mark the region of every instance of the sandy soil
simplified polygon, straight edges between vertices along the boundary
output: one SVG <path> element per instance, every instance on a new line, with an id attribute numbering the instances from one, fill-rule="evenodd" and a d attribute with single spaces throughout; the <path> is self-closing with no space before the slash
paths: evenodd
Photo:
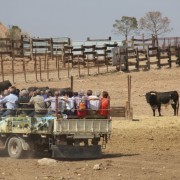
<path id="1" fill-rule="evenodd" d="M 101 179 L 106 180 L 115 179 L 150 179 L 167 179 L 180 180 L 180 117 L 173 117 L 173 111 L 171 107 L 166 108 L 162 107 L 162 117 L 152 117 L 152 111 L 142 95 L 148 91 L 153 90 L 162 91 L 177 90 L 180 94 L 180 87 L 179 83 L 180 77 L 180 69 L 176 67 L 170 69 L 166 69 L 136 72 L 126 73 L 116 72 L 103 75 L 78 78 L 76 77 L 74 81 L 74 90 L 84 89 L 85 90 L 91 89 L 95 91 L 98 90 L 107 90 L 111 97 L 111 106 L 124 106 L 127 100 L 127 76 L 129 73 L 132 77 L 132 103 L 134 115 L 133 121 L 124 120 L 124 119 L 116 117 L 113 118 L 113 126 L 111 139 L 103 151 L 103 156 L 101 159 L 91 160 L 72 161 L 64 160 L 58 160 L 54 166 L 40 166 L 37 161 L 44 157 L 48 157 L 47 154 L 16 160 L 9 158 L 3 150 L 0 151 L 0 179 L 5 179 L 9 180 L 13 179 L 17 180 L 48 179 Z M 40 86 L 61 87 L 70 87 L 70 80 L 62 79 L 61 81 L 49 82 L 40 82 L 36 83 L 32 82 L 28 84 L 24 83 L 16 83 L 15 85 L 20 88 L 37 85 Z M 93 168 L 95 164 L 101 164 L 101 170 L 94 170 Z"/>

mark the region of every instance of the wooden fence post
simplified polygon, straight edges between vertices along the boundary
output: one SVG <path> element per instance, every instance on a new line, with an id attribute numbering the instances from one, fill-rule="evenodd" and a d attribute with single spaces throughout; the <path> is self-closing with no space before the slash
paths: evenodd
<path id="1" fill-rule="evenodd" d="M 78 57 L 78 67 L 79 77 L 81 77 L 80 70 L 80 63 L 79 54 Z"/>
<path id="2" fill-rule="evenodd" d="M 12 52 L 13 53 L 12 57 L 13 57 L 11 62 L 12 64 L 12 79 L 13 83 L 15 83 L 14 78 L 14 61 L 15 59 L 14 48 Z"/>
<path id="3" fill-rule="evenodd" d="M 34 66 L 35 72 L 36 81 L 38 81 L 37 74 L 37 62 L 36 53 L 36 49 L 35 51 L 35 56 L 34 60 L 35 62 Z"/>
<path id="4" fill-rule="evenodd" d="M 3 62 L 2 53 L 1 55 L 1 71 L 2 77 L 2 81 L 4 81 L 4 71 Z"/>
<path id="5" fill-rule="evenodd" d="M 47 79 L 49 82 L 49 56 L 47 59 Z"/>
<path id="6" fill-rule="evenodd" d="M 47 67 L 47 50 L 46 48 L 45 53 L 44 66 L 44 71 Z"/>
<path id="7" fill-rule="evenodd" d="M 96 60 L 97 64 L 98 70 L 98 74 L 99 76 L 100 69 L 99 64 L 98 55 Z"/>
<path id="8" fill-rule="evenodd" d="M 69 57 L 68 59 L 68 77 L 69 79 L 70 72 L 69 61 Z"/>
<path id="9" fill-rule="evenodd" d="M 56 58 L 57 64 L 58 76 L 59 81 L 60 79 L 60 71 L 59 67 L 60 61 L 59 63 L 60 59 L 57 52 L 57 47 L 56 49 Z"/>
<path id="10" fill-rule="evenodd" d="M 27 83 L 26 74 L 25 62 L 24 58 L 22 62 L 23 62 L 23 70 L 25 82 Z"/>
<path id="11" fill-rule="evenodd" d="M 126 103 L 126 119 L 131 120 L 133 119 L 133 110 L 131 106 L 131 75 L 128 75 L 128 101 Z"/>
<path id="12" fill-rule="evenodd" d="M 73 92 L 73 76 L 71 76 L 71 89 Z"/>
<path id="13" fill-rule="evenodd" d="M 54 39 L 50 38 L 50 45 L 51 57 L 52 61 L 54 59 L 53 50 L 53 40 Z"/>
<path id="14" fill-rule="evenodd" d="M 42 81 L 42 76 L 41 63 L 41 57 L 39 57 L 39 69 L 40 77 L 40 81 Z"/>

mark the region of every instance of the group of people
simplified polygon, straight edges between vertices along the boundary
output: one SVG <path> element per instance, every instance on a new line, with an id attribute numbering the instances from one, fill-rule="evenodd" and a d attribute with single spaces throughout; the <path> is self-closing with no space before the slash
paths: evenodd
<path id="1" fill-rule="evenodd" d="M 31 117 L 38 116 L 50 116 L 54 114 L 60 114 L 67 117 L 72 117 L 77 116 L 80 118 L 90 117 L 103 118 L 108 118 L 109 114 L 110 99 L 107 91 L 102 92 L 98 91 L 94 93 L 92 90 L 89 90 L 85 93 L 82 89 L 78 92 L 72 92 L 71 90 L 65 91 L 55 91 L 52 93 L 51 89 L 47 89 L 44 91 L 42 91 L 38 88 L 34 88 L 30 93 L 27 89 L 23 89 L 20 91 L 18 91 L 15 86 L 11 86 L 11 87 L 0 94 L 0 116 L 2 117 L 19 115 L 23 115 Z"/>

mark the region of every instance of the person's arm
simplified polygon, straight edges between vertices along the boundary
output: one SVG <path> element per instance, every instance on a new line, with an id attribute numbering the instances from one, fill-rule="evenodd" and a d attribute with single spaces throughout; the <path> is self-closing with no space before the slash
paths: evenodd
<path id="1" fill-rule="evenodd" d="M 44 99 L 44 102 L 50 102 L 51 101 L 51 97 L 49 98 Z"/>
<path id="2" fill-rule="evenodd" d="M 95 97 L 93 98 L 88 98 L 89 101 L 94 100 L 101 100 L 101 99 L 97 97 L 98 98 Z"/>
<path id="3" fill-rule="evenodd" d="M 58 97 L 58 99 L 62 100 L 68 103 L 69 101 L 69 100 L 63 97 Z"/>
<path id="4" fill-rule="evenodd" d="M 3 104 L 8 102 L 8 99 L 6 95 L 4 98 L 0 100 L 0 104 Z"/>
<path id="5" fill-rule="evenodd" d="M 28 104 L 31 105 L 29 104 L 34 104 L 34 98 L 32 96 Z"/>

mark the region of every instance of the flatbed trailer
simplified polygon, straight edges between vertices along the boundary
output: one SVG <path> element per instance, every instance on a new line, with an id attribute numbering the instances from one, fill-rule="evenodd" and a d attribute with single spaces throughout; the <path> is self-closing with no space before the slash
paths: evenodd
<path id="1" fill-rule="evenodd" d="M 53 158 L 97 158 L 101 157 L 102 148 L 105 148 L 111 134 L 112 124 L 111 118 L 106 119 L 90 118 L 86 118 L 80 119 L 76 117 L 72 118 L 64 118 L 61 116 L 48 116 L 44 117 L 9 117 L 3 118 L 0 122 L 0 140 L 4 147 L 7 151 L 10 157 L 15 158 L 20 158 L 25 151 L 43 151 L 47 150 L 51 153 Z"/>

